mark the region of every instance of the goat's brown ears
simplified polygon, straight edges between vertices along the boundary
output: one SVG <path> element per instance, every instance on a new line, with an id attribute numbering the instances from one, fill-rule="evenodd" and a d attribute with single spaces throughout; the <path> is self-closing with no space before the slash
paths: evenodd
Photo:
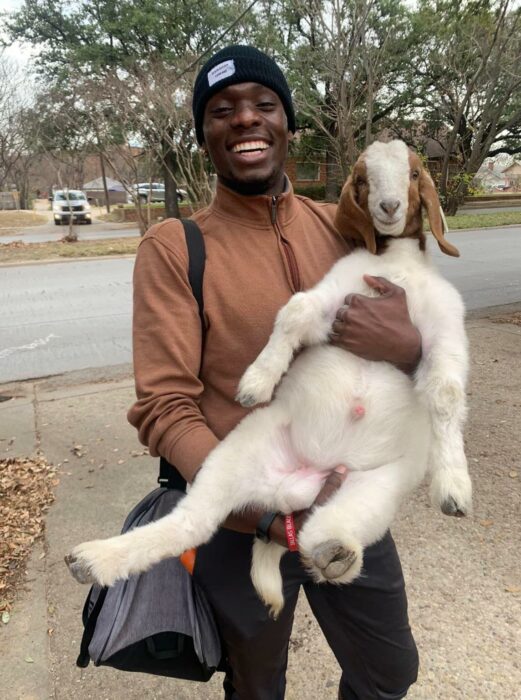
<path id="1" fill-rule="evenodd" d="M 422 168 L 420 176 L 419 187 L 420 198 L 423 205 L 427 211 L 430 229 L 437 241 L 441 251 L 448 255 L 458 258 L 460 254 L 457 248 L 448 242 L 444 236 L 444 227 L 441 206 L 433 181 L 427 171 Z"/>
<path id="2" fill-rule="evenodd" d="M 361 207 L 357 203 L 355 197 L 355 189 L 352 174 L 347 179 L 341 193 L 334 224 L 339 233 L 345 238 L 354 240 L 356 246 L 356 242 L 362 241 L 367 249 L 372 253 L 376 255 L 376 244 L 375 231 L 372 222 Z"/>

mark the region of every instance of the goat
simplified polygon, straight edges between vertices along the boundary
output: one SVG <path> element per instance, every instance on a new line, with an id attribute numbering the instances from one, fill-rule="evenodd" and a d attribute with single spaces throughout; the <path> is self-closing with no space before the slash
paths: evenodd
<path id="1" fill-rule="evenodd" d="M 401 140 L 388 143 L 375 142 L 361 155 L 342 191 L 335 222 L 338 231 L 352 241 L 356 250 L 338 261 L 314 289 L 294 295 L 278 314 L 269 342 L 241 379 L 236 397 L 245 406 L 268 402 L 278 384 L 273 402 L 250 413 L 207 457 L 188 494 L 172 512 L 160 520 L 117 537 L 84 543 L 74 548 L 66 560 L 73 576 L 81 582 L 96 581 L 104 586 L 149 568 L 156 562 L 207 542 L 230 512 L 254 504 L 286 514 L 311 506 L 326 475 L 338 464 L 348 465 L 350 471 L 341 487 L 327 503 L 314 509 L 298 534 L 300 556 L 317 582 L 349 583 L 362 572 L 364 548 L 382 538 L 392 522 L 402 498 L 420 483 L 429 467 L 432 474 L 431 498 L 446 514 L 463 515 L 471 511 L 471 489 L 461 432 L 466 414 L 465 391 L 468 361 L 463 302 L 455 288 L 440 276 L 428 260 L 422 224 L 422 204 L 427 212 L 431 230 L 443 252 L 458 257 L 458 250 L 445 240 L 441 210 L 435 187 L 419 158 Z M 422 336 L 422 357 L 413 380 L 387 362 L 370 362 L 327 343 L 335 314 L 348 293 L 375 294 L 362 279 L 365 273 L 382 276 L 405 288 L 410 315 Z M 254 540 L 251 575 L 257 591 L 275 618 L 284 605 L 279 561 L 286 550 L 276 543 Z M 291 363 L 295 352 L 304 345 L 307 349 Z"/>

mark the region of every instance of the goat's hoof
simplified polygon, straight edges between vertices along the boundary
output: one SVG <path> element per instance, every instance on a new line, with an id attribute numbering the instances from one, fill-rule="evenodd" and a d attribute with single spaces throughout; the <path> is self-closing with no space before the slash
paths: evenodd
<path id="1" fill-rule="evenodd" d="M 248 368 L 239 383 L 236 399 L 242 406 L 249 408 L 260 403 L 265 403 L 270 401 L 272 397 L 276 382 L 271 372 L 261 369 L 254 364 Z"/>
<path id="2" fill-rule="evenodd" d="M 77 546 L 65 557 L 65 561 L 73 577 L 80 583 L 96 583 L 103 586 L 111 586 L 118 578 L 127 578 L 129 574 L 127 563 L 127 553 L 120 536 L 113 538 L 85 542 Z"/>
<path id="3" fill-rule="evenodd" d="M 467 512 L 462 505 L 461 507 L 452 496 L 448 496 L 441 504 L 441 509 L 444 514 L 450 516 L 460 518 L 467 516 Z"/>
<path id="4" fill-rule="evenodd" d="M 362 560 L 362 549 L 355 545 L 351 547 L 346 545 L 338 539 L 331 539 L 317 545 L 313 548 L 309 557 L 305 557 L 305 563 L 314 575 L 317 581 L 336 583 L 348 583 L 355 579 L 359 574 L 361 570 Z"/>
<path id="5" fill-rule="evenodd" d="M 79 560 L 72 554 L 67 554 L 64 558 L 66 564 L 71 574 L 75 579 L 78 582 L 82 584 L 95 583 L 96 581 L 92 573 L 90 566 Z"/>
<path id="6" fill-rule="evenodd" d="M 251 394 L 243 394 L 239 393 L 236 397 L 236 401 L 245 408 L 249 408 L 255 406 L 258 402 L 255 396 Z"/>

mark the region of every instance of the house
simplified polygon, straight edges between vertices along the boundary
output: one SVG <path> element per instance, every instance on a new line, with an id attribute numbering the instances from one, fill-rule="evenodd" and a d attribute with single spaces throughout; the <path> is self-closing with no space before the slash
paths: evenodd
<path id="1" fill-rule="evenodd" d="M 504 174 L 505 170 L 500 170 L 496 163 L 490 159 L 483 163 L 477 172 L 474 178 L 474 182 L 483 189 L 490 192 L 495 191 L 503 191 L 511 188 L 508 179 Z"/>
<path id="2" fill-rule="evenodd" d="M 507 180 L 509 187 L 511 191 L 521 191 L 521 161 L 514 160 L 512 164 L 502 170 L 503 177 Z"/>
<path id="3" fill-rule="evenodd" d="M 98 177 L 84 184 L 82 189 L 87 195 L 89 201 L 101 205 L 105 204 L 105 194 L 102 177 Z M 107 176 L 106 181 L 110 204 L 125 203 L 127 199 L 127 194 L 123 185 L 118 181 L 108 177 Z"/>

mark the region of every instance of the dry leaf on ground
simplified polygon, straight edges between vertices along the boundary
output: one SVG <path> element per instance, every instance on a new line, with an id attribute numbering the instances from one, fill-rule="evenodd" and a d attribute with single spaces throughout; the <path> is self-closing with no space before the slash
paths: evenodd
<path id="1" fill-rule="evenodd" d="M 493 323 L 517 325 L 521 326 L 521 312 L 516 311 L 508 315 L 503 316 L 491 317 L 490 319 Z"/>
<path id="2" fill-rule="evenodd" d="M 16 588 L 23 576 L 27 559 L 34 541 L 43 533 L 44 527 L 43 515 L 54 499 L 53 489 L 57 485 L 56 468 L 48 463 L 43 457 L 37 456 L 33 458 L 12 458 L 0 460 L 0 613 L 9 611 L 16 594 Z"/>

